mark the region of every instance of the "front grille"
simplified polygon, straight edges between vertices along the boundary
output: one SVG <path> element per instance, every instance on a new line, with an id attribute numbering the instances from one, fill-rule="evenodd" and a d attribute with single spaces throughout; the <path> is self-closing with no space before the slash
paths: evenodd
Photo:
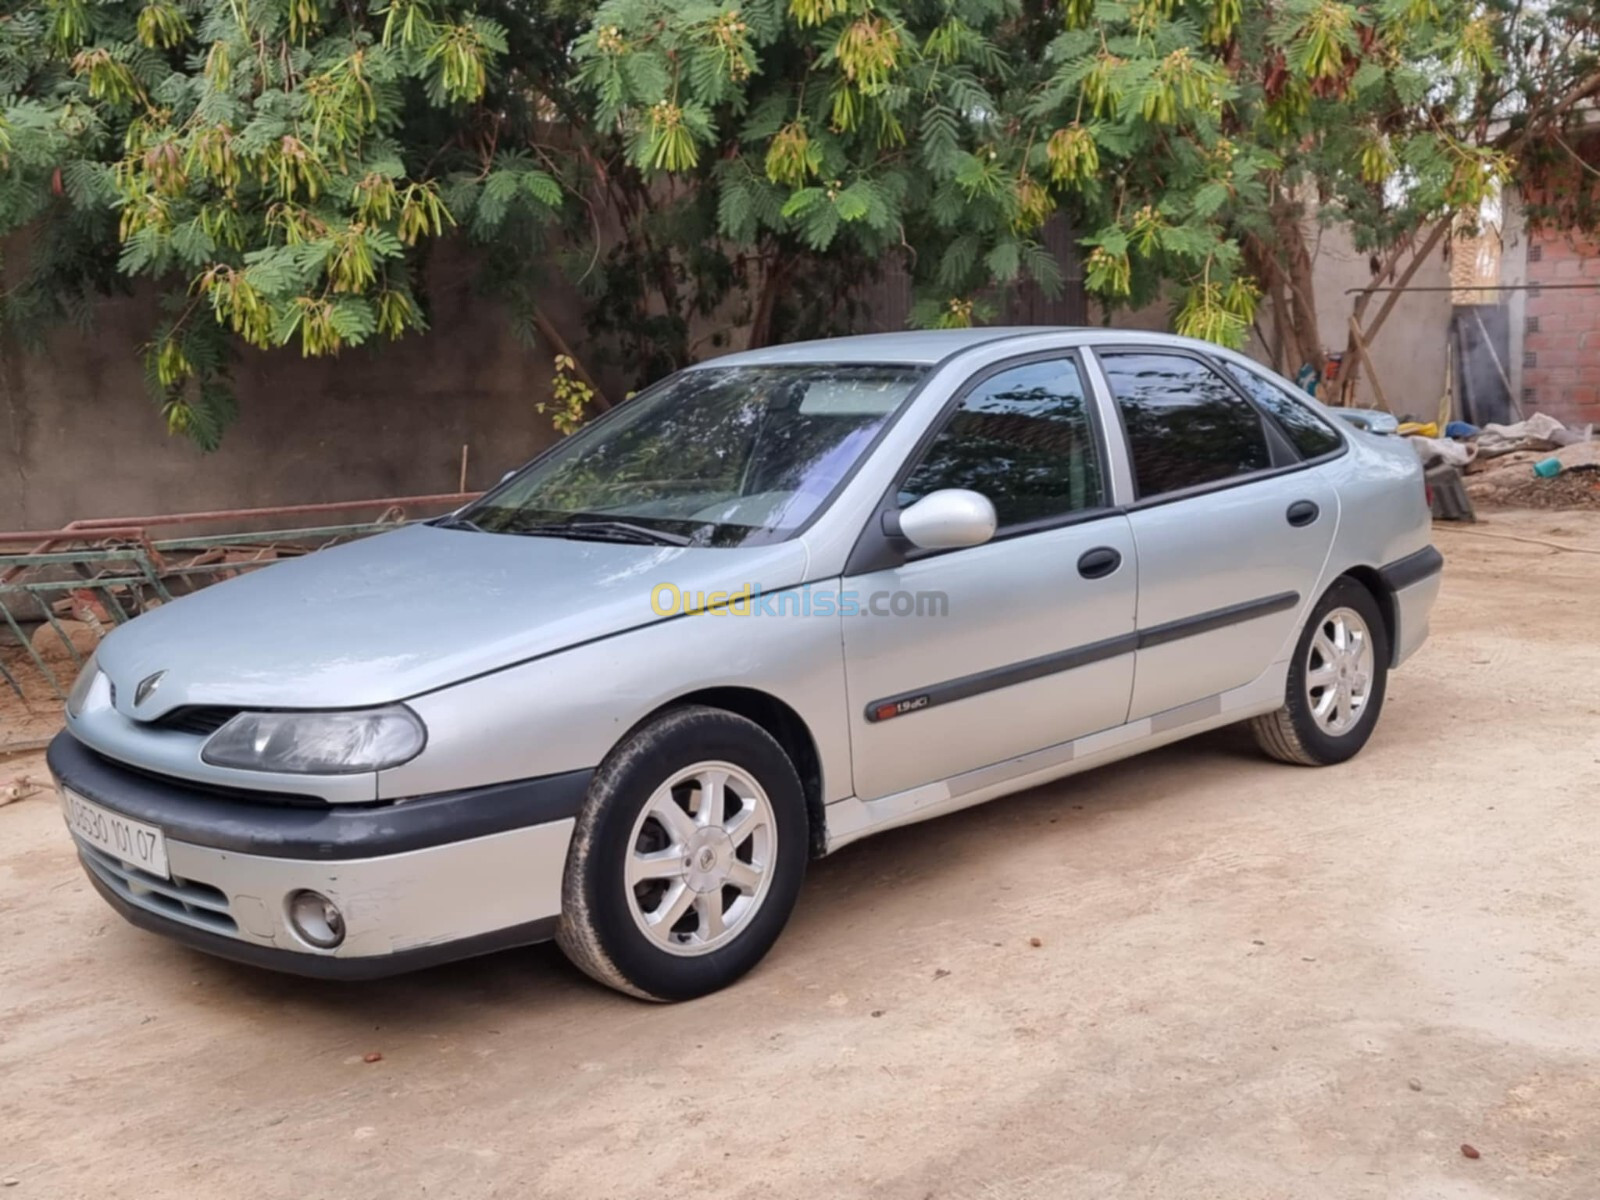
<path id="1" fill-rule="evenodd" d="M 206 884 L 174 877 L 170 880 L 164 880 L 132 867 L 81 841 L 77 841 L 77 848 L 86 867 L 103 884 L 128 903 L 148 911 L 199 929 L 228 936 L 238 936 L 238 927 L 231 915 L 227 896 L 218 889 Z"/>
<path id="2" fill-rule="evenodd" d="M 176 729 L 193 734 L 207 736 L 214 733 L 241 711 L 237 708 L 210 706 L 186 706 L 175 709 L 161 717 L 156 723 L 163 727 Z"/>

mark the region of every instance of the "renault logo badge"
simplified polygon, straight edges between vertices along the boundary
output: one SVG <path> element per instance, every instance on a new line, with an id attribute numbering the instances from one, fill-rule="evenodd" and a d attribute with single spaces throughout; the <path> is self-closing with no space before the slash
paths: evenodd
<path id="1" fill-rule="evenodd" d="M 163 670 L 149 675 L 137 684 L 135 692 L 134 702 L 135 706 L 140 706 L 152 695 L 156 692 L 167 671 Z"/>

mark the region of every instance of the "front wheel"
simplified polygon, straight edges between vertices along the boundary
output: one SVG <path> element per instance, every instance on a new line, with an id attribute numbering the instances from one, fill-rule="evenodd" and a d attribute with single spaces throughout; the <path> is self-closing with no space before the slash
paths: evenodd
<path id="1" fill-rule="evenodd" d="M 1390 646 L 1382 615 L 1371 593 L 1356 580 L 1341 577 L 1317 602 L 1300 636 L 1288 674 L 1285 703 L 1279 710 L 1253 719 L 1250 726 L 1259 746 L 1269 755 L 1284 762 L 1314 766 L 1330 765 L 1351 759 L 1365 745 L 1377 721 L 1385 695 Z"/>
<path id="2" fill-rule="evenodd" d="M 683 1001 L 727 986 L 757 964 L 778 937 L 796 901 L 808 858 L 808 821 L 800 780 L 782 747 L 755 723 L 724 710 L 695 706 L 672 711 L 642 727 L 611 752 L 596 774 L 569 849 L 557 941 L 570 960 L 598 981 L 644 999 Z"/>

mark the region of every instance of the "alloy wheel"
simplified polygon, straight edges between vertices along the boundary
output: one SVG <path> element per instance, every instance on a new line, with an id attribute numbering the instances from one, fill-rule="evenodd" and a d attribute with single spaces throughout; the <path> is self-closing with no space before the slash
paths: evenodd
<path id="1" fill-rule="evenodd" d="M 1332 736 L 1345 735 L 1360 722 L 1370 697 L 1374 679 L 1374 655 L 1372 635 L 1364 618 L 1352 608 L 1338 606 L 1324 616 L 1310 644 L 1305 672 L 1305 683 L 1310 712 L 1319 729 Z"/>
<path id="2" fill-rule="evenodd" d="M 684 956 L 704 954 L 735 939 L 760 908 L 770 888 L 777 851 L 777 823 L 767 794 L 748 773 L 728 762 L 700 762 L 675 774 L 652 793 L 632 828 L 624 880 L 630 911 L 638 927 L 661 949 Z"/>

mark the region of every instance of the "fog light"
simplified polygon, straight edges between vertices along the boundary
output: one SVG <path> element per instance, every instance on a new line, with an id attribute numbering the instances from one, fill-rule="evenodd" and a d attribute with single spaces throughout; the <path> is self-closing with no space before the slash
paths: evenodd
<path id="1" fill-rule="evenodd" d="M 290 924 L 295 933 L 308 944 L 321 949 L 331 949 L 341 944 L 345 936 L 345 923 L 341 912 L 331 900 L 315 891 L 301 890 L 289 895 L 287 909 Z"/>

